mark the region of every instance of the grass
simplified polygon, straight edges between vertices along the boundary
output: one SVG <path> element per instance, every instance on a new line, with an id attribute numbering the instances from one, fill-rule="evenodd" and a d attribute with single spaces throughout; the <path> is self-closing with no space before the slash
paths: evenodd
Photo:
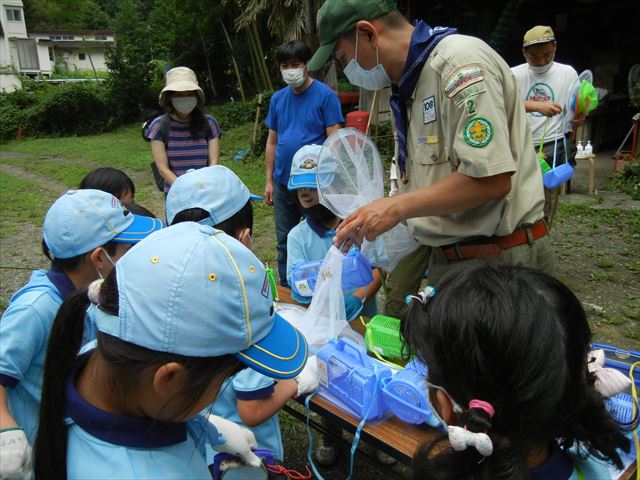
<path id="1" fill-rule="evenodd" d="M 0 239 L 6 238 L 13 234 L 20 228 L 20 224 L 26 221 L 39 225 L 43 223 L 44 215 L 48 207 L 48 201 L 46 197 L 40 193 L 40 186 L 35 183 L 15 177 L 3 172 L 0 176 L 0 205 L 3 205 L 2 214 L 0 217 Z"/>

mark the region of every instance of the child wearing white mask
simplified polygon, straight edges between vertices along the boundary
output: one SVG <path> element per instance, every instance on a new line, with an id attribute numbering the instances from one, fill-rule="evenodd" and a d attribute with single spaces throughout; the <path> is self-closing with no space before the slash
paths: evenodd
<path id="1" fill-rule="evenodd" d="M 137 242 L 162 227 L 162 223 L 157 219 L 131 214 L 112 194 L 92 189 L 68 191 L 53 204 L 44 218 L 42 250 L 51 261 L 51 269 L 34 271 L 28 283 L 12 296 L 10 303 L 0 320 L 0 430 L 0 478 L 29 478 L 32 445 L 36 435 L 42 388 L 44 363 L 50 331 L 60 305 L 74 290 L 85 287 L 96 278 L 108 275 L 117 261 Z"/>
<path id="2" fill-rule="evenodd" d="M 187 67 L 176 67 L 166 72 L 166 85 L 160 94 L 159 104 L 167 109 L 167 113 L 156 118 L 149 127 L 147 137 L 151 143 L 153 157 L 159 172 L 164 180 L 164 192 L 166 193 L 176 178 L 190 170 L 218 164 L 219 160 L 219 139 L 222 133 L 215 118 L 206 114 L 203 109 L 205 99 L 203 90 L 199 86 L 195 73 Z"/>

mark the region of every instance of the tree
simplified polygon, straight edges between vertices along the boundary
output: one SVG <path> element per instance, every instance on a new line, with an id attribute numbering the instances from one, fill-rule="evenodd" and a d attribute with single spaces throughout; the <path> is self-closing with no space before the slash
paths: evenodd
<path id="1" fill-rule="evenodd" d="M 150 63 L 152 58 L 149 32 L 139 4 L 136 0 L 121 0 L 114 22 L 117 36 L 117 47 L 107 55 L 107 64 L 111 72 L 109 83 L 111 97 L 122 120 L 130 120 L 138 117 L 142 109 L 155 107 L 158 99 L 153 97 L 150 87 L 153 80 L 152 67 Z"/>

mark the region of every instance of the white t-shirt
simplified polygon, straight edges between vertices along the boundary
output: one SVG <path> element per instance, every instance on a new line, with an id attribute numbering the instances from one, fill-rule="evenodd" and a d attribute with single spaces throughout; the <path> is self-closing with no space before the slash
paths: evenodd
<path id="1" fill-rule="evenodd" d="M 560 104 L 565 109 L 570 90 L 578 78 L 577 73 L 571 66 L 554 62 L 549 70 L 542 74 L 537 74 L 530 69 L 526 62 L 511 69 L 516 77 L 521 94 L 525 101 L 553 102 Z M 544 137 L 544 143 L 563 137 L 564 133 L 561 123 L 563 116 L 568 112 L 564 111 L 560 114 L 552 117 L 548 117 L 536 112 L 527 112 L 528 122 L 536 147 L 541 142 L 545 128 L 545 122 L 549 119 L 546 135 Z M 571 125 L 567 123 L 565 127 L 567 132 L 571 130 Z"/>

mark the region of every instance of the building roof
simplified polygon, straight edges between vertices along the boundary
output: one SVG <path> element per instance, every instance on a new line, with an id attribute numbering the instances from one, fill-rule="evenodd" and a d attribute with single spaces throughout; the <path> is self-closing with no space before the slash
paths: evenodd
<path id="1" fill-rule="evenodd" d="M 49 30 L 29 30 L 29 34 L 41 34 L 68 35 L 89 35 L 93 36 L 98 35 L 115 36 L 115 31 L 111 30 L 58 30 L 53 29 Z"/>

